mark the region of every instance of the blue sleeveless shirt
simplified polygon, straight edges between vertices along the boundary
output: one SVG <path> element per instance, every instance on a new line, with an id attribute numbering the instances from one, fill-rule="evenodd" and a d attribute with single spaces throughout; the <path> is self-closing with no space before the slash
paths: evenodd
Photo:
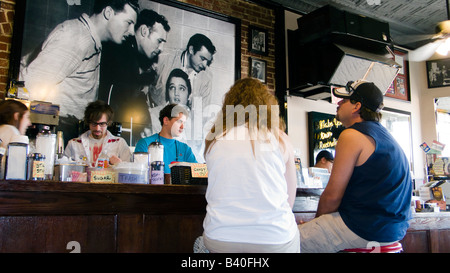
<path id="1" fill-rule="evenodd" d="M 402 149 L 391 135 L 379 122 L 369 121 L 354 124 L 351 128 L 371 137 L 375 140 L 376 146 L 374 152 L 362 166 L 355 167 L 338 210 L 346 226 L 359 236 L 369 241 L 390 242 L 401 240 L 404 236 L 409 225 L 408 220 L 411 219 L 410 205 L 412 193 L 412 184 L 409 163 Z"/>

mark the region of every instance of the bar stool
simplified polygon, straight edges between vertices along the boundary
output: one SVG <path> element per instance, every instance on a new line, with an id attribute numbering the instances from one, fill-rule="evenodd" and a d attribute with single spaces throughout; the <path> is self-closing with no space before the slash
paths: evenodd
<path id="1" fill-rule="evenodd" d="M 338 252 L 340 253 L 399 253 L 403 252 L 402 244 L 400 242 L 396 242 L 389 245 L 381 246 L 375 246 L 373 245 L 366 248 L 359 248 L 345 249 Z"/>

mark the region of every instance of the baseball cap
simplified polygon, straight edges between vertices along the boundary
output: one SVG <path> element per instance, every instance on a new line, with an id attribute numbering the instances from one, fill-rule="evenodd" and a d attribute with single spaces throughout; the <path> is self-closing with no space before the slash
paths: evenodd
<path id="1" fill-rule="evenodd" d="M 379 112 L 384 106 L 383 101 L 383 95 L 379 88 L 372 82 L 368 82 L 363 80 L 359 80 L 355 81 L 349 81 L 346 86 L 341 88 L 333 89 L 333 93 L 335 97 L 354 100 L 361 103 L 362 105 L 375 112 Z"/>
<path id="2" fill-rule="evenodd" d="M 332 153 L 326 150 L 323 150 L 319 152 L 316 157 L 316 163 L 322 159 L 320 158 L 325 158 L 326 160 L 333 161 L 334 159 L 334 157 Z"/>

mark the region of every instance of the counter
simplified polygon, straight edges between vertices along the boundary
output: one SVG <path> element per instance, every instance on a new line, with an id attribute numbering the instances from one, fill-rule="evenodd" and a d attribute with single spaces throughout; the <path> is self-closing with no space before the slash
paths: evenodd
<path id="1" fill-rule="evenodd" d="M 104 184 L 44 181 L 14 181 L 0 181 L 0 252 L 70 252 L 72 242 L 79 244 L 81 252 L 191 252 L 195 238 L 203 233 L 202 222 L 206 211 L 205 186 L 161 185 Z"/>
<path id="2" fill-rule="evenodd" d="M 413 218 L 409 221 L 410 225 L 406 235 L 401 241 L 405 253 L 450 253 L 450 212 L 441 211 L 437 213 L 431 212 L 425 212 L 413 213 Z M 304 221 L 309 221 L 314 218 L 320 196 L 324 189 L 297 189 L 297 195 L 293 210 L 296 217 L 297 222 Z"/>
<path id="3" fill-rule="evenodd" d="M 0 252 L 70 252 L 74 243 L 79 244 L 79 250 L 84 253 L 99 252 L 103 253 L 114 252 L 180 252 L 189 253 L 193 251 L 193 244 L 196 237 L 203 233 L 202 223 L 206 210 L 206 202 L 205 198 L 206 186 L 172 185 L 148 185 L 39 181 L 22 181 L 2 180 L 0 184 Z M 405 252 L 450 252 L 450 212 L 438 213 L 415 213 L 407 234 L 402 241 Z M 324 189 L 297 189 L 297 195 L 293 210 L 297 221 L 308 221 L 314 218 L 319 198 Z"/>

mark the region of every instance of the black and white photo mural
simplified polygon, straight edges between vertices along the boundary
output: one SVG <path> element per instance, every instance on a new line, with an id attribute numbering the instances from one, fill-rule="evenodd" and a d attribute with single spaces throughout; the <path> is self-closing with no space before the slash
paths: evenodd
<path id="1" fill-rule="evenodd" d="M 122 125 L 121 135 L 130 146 L 135 146 L 138 140 L 160 131 L 159 111 L 170 102 L 185 106 L 189 114 L 181 140 L 191 146 L 199 162 L 205 162 L 202 155 L 204 139 L 217 113 L 221 109 L 223 96 L 240 75 L 240 20 L 180 2 L 171 0 L 17 0 L 16 13 L 23 16 L 23 31 L 15 32 L 14 42 L 20 44 L 13 55 L 21 58 L 11 65 L 17 67 L 17 79 L 25 82 L 31 100 L 47 101 L 60 106 L 60 123 L 55 130 L 63 130 L 66 142 L 80 133 L 78 126 L 83 117 L 87 103 L 99 99 L 107 102 L 115 109 L 114 120 Z"/>

